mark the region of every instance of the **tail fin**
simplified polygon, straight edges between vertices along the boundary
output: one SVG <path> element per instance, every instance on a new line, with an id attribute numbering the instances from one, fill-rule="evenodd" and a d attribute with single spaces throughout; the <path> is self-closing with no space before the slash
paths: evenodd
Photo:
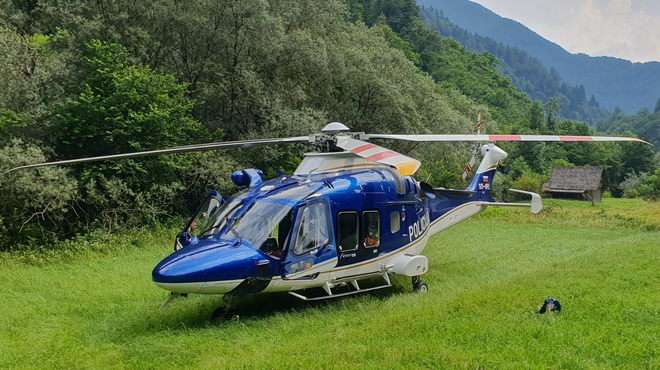
<path id="1" fill-rule="evenodd" d="M 478 195 L 477 200 L 493 202 L 494 200 L 491 195 L 491 190 L 492 184 L 499 161 L 504 159 L 507 157 L 507 153 L 492 143 L 482 146 L 481 150 L 484 157 L 470 185 L 467 189 L 469 191 L 477 192 Z"/>

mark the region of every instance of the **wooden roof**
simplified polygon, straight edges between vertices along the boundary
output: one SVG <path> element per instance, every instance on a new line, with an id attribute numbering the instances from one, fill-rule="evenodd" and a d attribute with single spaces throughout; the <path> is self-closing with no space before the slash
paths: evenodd
<path id="1" fill-rule="evenodd" d="M 543 185 L 546 191 L 569 192 L 581 192 L 591 190 L 598 190 L 601 186 L 601 180 L 603 169 L 602 167 L 572 167 L 556 166 L 558 167 L 553 167 L 552 172 L 547 184 Z"/>

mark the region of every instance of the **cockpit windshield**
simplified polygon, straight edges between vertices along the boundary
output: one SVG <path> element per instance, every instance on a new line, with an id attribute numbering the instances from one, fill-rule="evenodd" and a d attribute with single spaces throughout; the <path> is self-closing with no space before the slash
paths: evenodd
<path id="1" fill-rule="evenodd" d="M 239 239 L 241 243 L 247 243 L 272 257 L 277 259 L 281 258 L 288 243 L 292 227 L 294 210 L 292 204 L 298 200 L 303 199 L 314 193 L 314 189 L 304 186 L 285 190 L 266 199 L 257 200 L 249 205 L 245 200 L 249 189 L 236 194 L 222 205 L 216 197 L 211 196 L 201 205 L 194 219 L 187 230 L 193 238 L 202 239 L 219 235 L 221 238 L 234 240 Z"/>
<path id="2" fill-rule="evenodd" d="M 239 236 L 242 242 L 246 242 L 253 246 L 258 248 L 272 257 L 277 258 L 281 258 L 289 236 L 293 218 L 293 208 L 289 205 L 277 202 L 258 201 L 250 205 L 248 209 L 231 225 L 234 231 L 228 230 L 224 233 L 226 237 L 235 237 L 234 232 Z"/>
<path id="3" fill-rule="evenodd" d="M 229 218 L 231 218 L 242 206 L 242 199 L 234 199 L 221 205 L 219 200 L 214 197 L 210 197 L 201 205 L 195 218 L 190 225 L 189 229 L 190 235 L 200 238 L 216 235 L 224 226 Z"/>

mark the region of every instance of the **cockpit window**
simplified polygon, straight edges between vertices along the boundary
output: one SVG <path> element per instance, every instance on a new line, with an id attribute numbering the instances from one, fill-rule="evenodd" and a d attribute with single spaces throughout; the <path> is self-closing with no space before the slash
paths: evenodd
<path id="1" fill-rule="evenodd" d="M 281 258 L 288 239 L 293 217 L 293 210 L 291 206 L 285 204 L 279 203 L 261 201 L 251 204 L 247 210 L 230 226 L 233 230 L 230 229 L 225 232 L 226 237 L 234 238 L 237 233 L 242 242 L 246 242 L 255 247 L 260 249 L 267 254 L 275 258 Z"/>
<path id="2" fill-rule="evenodd" d="M 243 206 L 243 200 L 248 193 L 245 189 L 233 195 L 228 202 L 221 204 L 219 199 L 213 196 L 207 198 L 201 206 L 199 207 L 194 219 L 189 225 L 187 231 L 192 237 L 203 238 L 218 234 L 227 221 Z"/>
<path id="3" fill-rule="evenodd" d="M 325 204 L 320 202 L 310 204 L 299 209 L 297 219 L 292 250 L 295 255 L 300 255 L 321 247 L 329 243 L 329 235 L 327 215 Z"/>
<path id="4" fill-rule="evenodd" d="M 220 200 L 214 197 L 209 197 L 199 208 L 194 220 L 190 224 L 187 231 L 193 236 L 201 238 L 217 234 L 224 225 L 227 219 L 241 207 L 241 200 L 233 200 L 220 205 Z"/>

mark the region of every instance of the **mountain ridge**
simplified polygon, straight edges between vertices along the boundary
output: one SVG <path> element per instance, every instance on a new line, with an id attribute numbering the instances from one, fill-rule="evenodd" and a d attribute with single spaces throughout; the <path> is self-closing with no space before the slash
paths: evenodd
<path id="1" fill-rule="evenodd" d="M 610 113 L 603 109 L 602 110 L 594 95 L 588 101 L 584 86 L 571 86 L 565 83 L 554 67 L 549 70 L 536 58 L 530 57 L 525 51 L 513 46 L 505 45 L 489 37 L 469 32 L 452 23 L 442 12 L 431 7 L 421 6 L 420 11 L 420 16 L 427 28 L 437 30 L 443 37 L 454 39 L 470 51 L 479 54 L 488 53 L 494 56 L 499 60 L 499 64 L 496 68 L 500 74 L 511 79 L 512 85 L 516 86 L 518 91 L 526 93 L 533 100 L 539 100 L 547 104 L 553 99 L 558 99 L 560 114 L 565 118 L 578 121 L 585 121 L 593 125 L 599 120 L 609 117 Z"/>
<path id="2" fill-rule="evenodd" d="M 452 23 L 471 32 L 490 37 L 499 42 L 524 50 L 531 56 L 539 59 L 547 69 L 554 67 L 566 83 L 572 85 L 584 85 L 588 96 L 594 94 L 603 107 L 611 111 L 618 107 L 627 113 L 633 113 L 643 108 L 653 108 L 657 99 L 660 95 L 660 85 L 647 84 L 647 81 L 660 81 L 660 62 L 634 62 L 616 57 L 600 56 L 593 57 L 583 53 L 572 54 L 556 44 L 544 38 L 517 21 L 502 17 L 479 4 L 466 0 L 418 0 L 418 4 L 440 10 Z"/>

